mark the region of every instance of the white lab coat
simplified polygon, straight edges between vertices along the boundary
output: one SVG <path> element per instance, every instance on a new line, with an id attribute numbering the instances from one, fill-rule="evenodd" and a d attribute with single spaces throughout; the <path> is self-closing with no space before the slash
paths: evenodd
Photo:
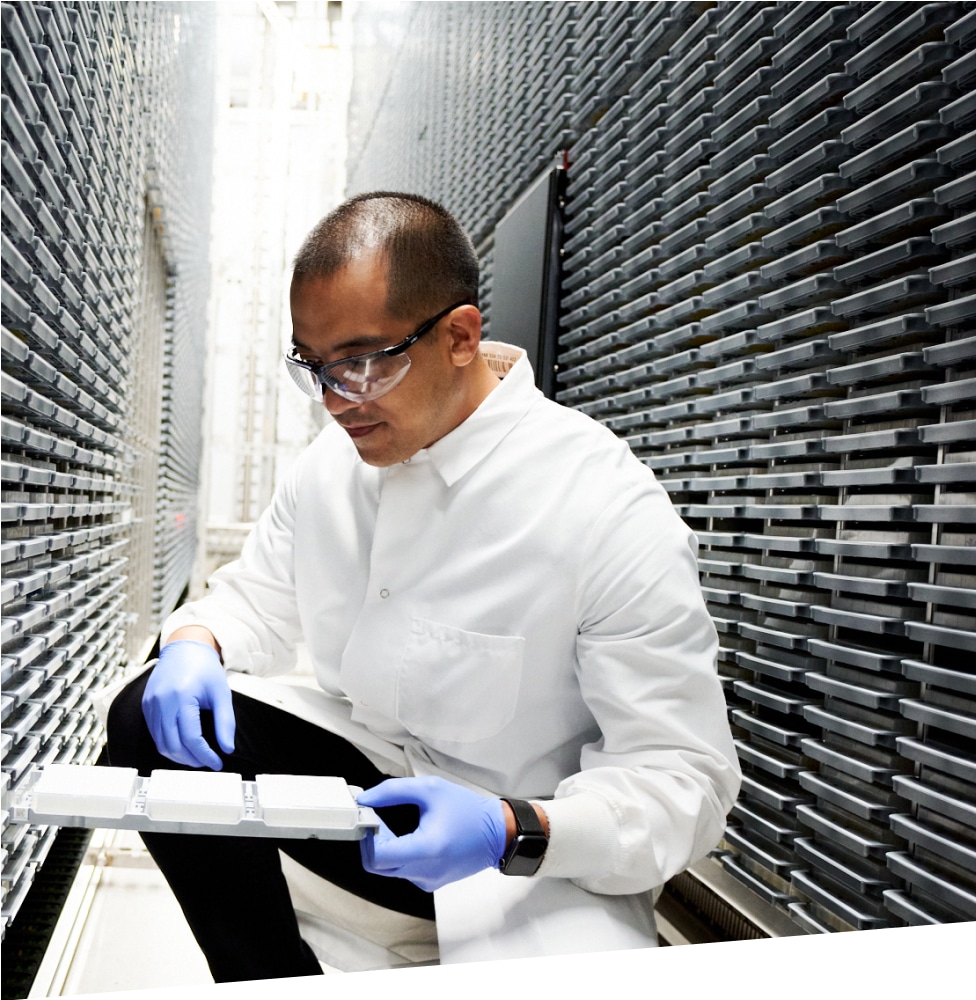
<path id="1" fill-rule="evenodd" d="M 215 573 L 208 597 L 177 610 L 165 623 L 163 639 L 183 624 L 203 624 L 217 637 L 227 667 L 263 676 L 290 670 L 299 641 L 307 643 L 319 689 L 306 695 L 307 716 L 353 740 L 389 774 L 439 774 L 487 792 L 547 800 L 551 843 L 539 874 L 568 878 L 597 893 L 636 893 L 655 887 L 706 854 L 718 842 L 741 780 L 715 667 L 716 633 L 702 601 L 695 558 L 696 541 L 649 470 L 613 434 L 586 416 L 547 400 L 536 388 L 525 352 L 493 342 L 482 346 L 511 371 L 471 417 L 449 434 L 406 462 L 383 470 L 365 465 L 339 425 L 328 425 L 297 462 L 245 545 L 240 559 Z"/>

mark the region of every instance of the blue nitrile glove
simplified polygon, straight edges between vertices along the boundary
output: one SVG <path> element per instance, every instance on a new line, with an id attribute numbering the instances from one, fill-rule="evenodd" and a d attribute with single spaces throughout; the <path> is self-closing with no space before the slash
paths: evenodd
<path id="1" fill-rule="evenodd" d="M 360 843 L 364 869 L 376 874 L 402 877 L 429 892 L 490 867 L 497 867 L 506 847 L 507 836 L 501 799 L 487 797 L 442 778 L 429 777 L 388 779 L 357 796 L 359 805 L 374 807 L 413 804 L 420 808 L 420 822 L 415 831 L 397 838 L 382 821 L 377 832 L 369 831 Z"/>
<path id="2" fill-rule="evenodd" d="M 213 711 L 217 742 L 226 753 L 234 751 L 235 723 L 231 692 L 222 663 L 216 650 L 207 644 L 191 640 L 177 640 L 162 647 L 158 661 L 150 676 L 143 694 L 142 708 L 149 730 L 160 753 L 172 760 L 193 768 L 208 767 L 218 772 L 223 766 L 220 758 L 203 737 L 200 718 L 201 708 Z"/>

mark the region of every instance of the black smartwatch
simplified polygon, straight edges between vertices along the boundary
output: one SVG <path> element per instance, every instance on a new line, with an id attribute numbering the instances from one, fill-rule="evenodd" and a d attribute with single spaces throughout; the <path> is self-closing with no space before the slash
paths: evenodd
<path id="1" fill-rule="evenodd" d="M 542 824 L 533 806 L 525 800 L 502 797 L 502 801 L 507 802 L 513 811 L 516 825 L 516 832 L 499 864 L 499 869 L 504 875 L 521 876 L 529 876 L 535 874 L 542 862 L 548 845 L 548 840 Z"/>

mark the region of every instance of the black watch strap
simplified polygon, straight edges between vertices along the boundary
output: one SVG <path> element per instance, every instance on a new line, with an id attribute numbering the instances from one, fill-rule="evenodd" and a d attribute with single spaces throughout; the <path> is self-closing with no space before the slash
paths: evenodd
<path id="1" fill-rule="evenodd" d="M 503 874 L 525 876 L 535 874 L 542 862 L 548 845 L 548 839 L 541 821 L 531 803 L 525 800 L 502 797 L 512 809 L 516 824 L 516 832 L 499 864 L 499 869 Z"/>

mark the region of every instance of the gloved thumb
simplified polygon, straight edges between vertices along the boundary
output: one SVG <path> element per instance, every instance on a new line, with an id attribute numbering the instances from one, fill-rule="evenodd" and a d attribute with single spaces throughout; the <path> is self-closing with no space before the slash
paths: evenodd
<path id="1" fill-rule="evenodd" d="M 426 799 L 418 799 L 414 791 L 416 780 L 411 778 L 400 778 L 396 779 L 386 779 L 378 784 L 362 791 L 356 796 L 357 802 L 361 805 L 374 808 L 381 808 L 385 806 L 411 804 L 422 806 L 427 804 Z"/>
<path id="2" fill-rule="evenodd" d="M 360 851 L 363 864 L 366 870 L 372 872 L 384 872 L 388 874 L 394 874 L 396 866 L 382 861 L 378 861 L 376 855 L 378 849 L 383 856 L 386 845 L 397 838 L 383 821 L 378 817 L 378 830 L 367 830 L 365 835 L 360 841 Z"/>

